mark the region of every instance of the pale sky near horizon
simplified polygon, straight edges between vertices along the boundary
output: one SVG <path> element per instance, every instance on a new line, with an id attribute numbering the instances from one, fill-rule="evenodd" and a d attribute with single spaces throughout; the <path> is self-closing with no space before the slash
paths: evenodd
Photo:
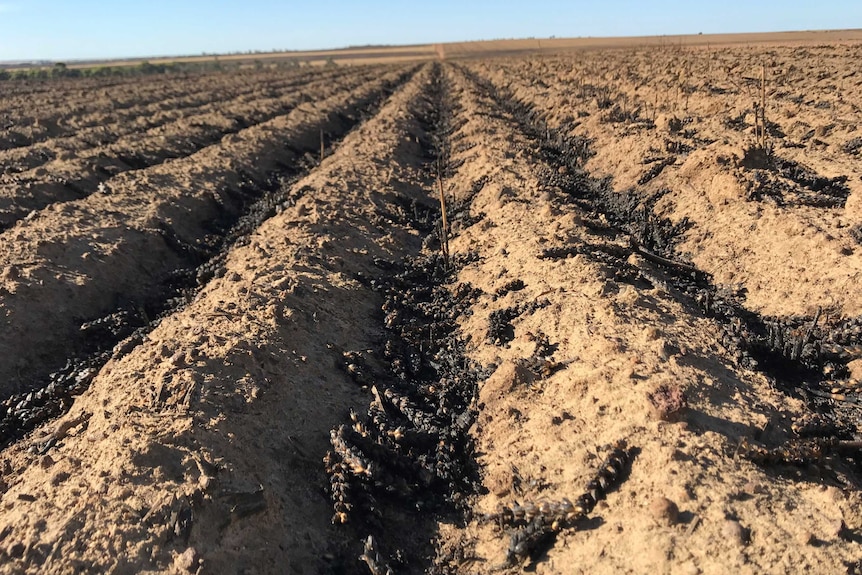
<path id="1" fill-rule="evenodd" d="M 346 47 L 352 45 L 430 43 L 504 38 L 656 35 L 862 28 L 862 0 L 718 0 L 707 2 L 676 0 L 537 0 L 517 2 L 510 0 L 437 0 L 419 3 L 389 0 L 350 2 L 342 0 L 295 1 L 253 0 L 154 0 L 139 2 L 96 0 L 0 0 L 0 60 L 61 60 L 201 54 L 256 50 L 298 50 Z"/>

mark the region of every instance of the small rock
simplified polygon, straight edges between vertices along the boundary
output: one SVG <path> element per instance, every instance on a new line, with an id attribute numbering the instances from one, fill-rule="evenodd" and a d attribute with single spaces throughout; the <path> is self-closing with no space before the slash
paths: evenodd
<path id="1" fill-rule="evenodd" d="M 826 486 L 825 493 L 832 501 L 839 502 L 843 501 L 846 497 L 845 492 L 841 489 L 835 486 Z"/>
<path id="2" fill-rule="evenodd" d="M 654 341 L 659 339 L 661 335 L 660 330 L 653 326 L 648 326 L 650 327 L 645 328 L 643 334 L 645 341 Z"/>
<path id="3" fill-rule="evenodd" d="M 748 530 L 743 527 L 738 521 L 729 519 L 724 522 L 721 531 L 723 536 L 729 543 L 740 546 L 745 546 L 749 540 L 749 535 Z"/>
<path id="4" fill-rule="evenodd" d="M 44 469 L 46 469 L 54 465 L 54 461 L 51 457 L 50 455 L 44 455 L 40 460 L 39 465 Z"/>
<path id="5" fill-rule="evenodd" d="M 806 546 L 812 544 L 814 541 L 814 537 L 810 531 L 802 531 L 797 535 L 797 539 L 800 545 Z"/>
<path id="6" fill-rule="evenodd" d="M 612 281 L 605 281 L 600 289 L 599 294 L 600 297 L 609 297 L 612 295 L 618 294 L 620 290 L 619 285 Z"/>
<path id="7" fill-rule="evenodd" d="M 659 342 L 655 346 L 658 355 L 662 361 L 669 361 L 671 357 L 682 354 L 680 348 L 660 338 L 655 341 Z"/>
<path id="8" fill-rule="evenodd" d="M 668 525 L 673 525 L 678 521 L 679 513 L 678 506 L 672 501 L 664 497 L 658 497 L 650 504 L 650 510 L 653 517 L 655 519 L 660 523 Z"/>
<path id="9" fill-rule="evenodd" d="M 184 570 L 190 572 L 196 571 L 199 561 L 199 557 L 197 552 L 194 547 L 188 547 L 182 554 L 178 555 L 175 561 L 175 565 L 180 571 Z"/>
<path id="10" fill-rule="evenodd" d="M 70 474 L 66 472 L 57 472 L 51 479 L 51 485 L 56 486 L 64 482 L 70 478 Z"/>
<path id="11" fill-rule="evenodd" d="M 851 361 L 846 365 L 850 373 L 850 377 L 858 381 L 862 381 L 862 359 L 856 359 Z"/>
<path id="12" fill-rule="evenodd" d="M 684 503 L 694 500 L 694 496 L 692 492 L 687 487 L 683 487 L 677 491 L 677 499 Z"/>
<path id="13" fill-rule="evenodd" d="M 760 483 L 756 481 L 749 481 L 742 487 L 743 491 L 749 494 L 756 495 L 764 494 L 767 492 L 764 486 Z"/>

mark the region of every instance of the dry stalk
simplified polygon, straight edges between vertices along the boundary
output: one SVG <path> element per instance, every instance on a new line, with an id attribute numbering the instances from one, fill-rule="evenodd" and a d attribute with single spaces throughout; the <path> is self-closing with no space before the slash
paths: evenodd
<path id="1" fill-rule="evenodd" d="M 757 142 L 757 146 L 762 149 L 766 149 L 767 145 L 767 131 L 766 108 L 766 83 L 765 64 L 761 64 L 761 89 L 759 106 L 756 106 L 755 123 L 755 134 Z"/>
<path id="2" fill-rule="evenodd" d="M 325 151 L 324 134 L 323 129 L 321 126 L 320 133 L 320 162 L 322 163 L 324 159 L 325 155 Z"/>
<path id="3" fill-rule="evenodd" d="M 446 202 L 443 183 L 442 170 L 438 160 L 437 169 L 437 178 L 439 193 L 439 199 L 441 207 L 441 217 L 442 221 L 441 238 L 441 249 L 444 261 L 444 265 L 448 270 L 449 266 L 450 256 L 448 240 L 449 230 L 447 215 Z"/>

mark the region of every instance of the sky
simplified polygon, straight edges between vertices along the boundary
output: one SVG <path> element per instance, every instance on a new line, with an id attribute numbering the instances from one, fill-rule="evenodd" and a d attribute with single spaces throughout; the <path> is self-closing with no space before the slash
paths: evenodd
<path id="1" fill-rule="evenodd" d="M 223 53 L 254 50 L 307 50 L 374 44 L 415 44 L 504 38 L 656 35 L 862 28 L 862 0 L 713 0 L 708 2 L 675 0 L 434 0 L 421 2 L 386 0 L 347 1 L 325 0 L 280 1 L 272 0 L 35 0 L 0 0 L 0 60 L 65 60 Z"/>

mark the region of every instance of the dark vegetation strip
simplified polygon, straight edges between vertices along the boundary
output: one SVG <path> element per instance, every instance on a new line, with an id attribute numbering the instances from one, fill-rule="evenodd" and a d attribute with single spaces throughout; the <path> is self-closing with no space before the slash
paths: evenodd
<path id="1" fill-rule="evenodd" d="M 211 60 L 195 62 L 191 61 L 179 61 L 155 64 L 145 61 L 135 65 L 111 65 L 107 64 L 85 67 L 77 67 L 71 68 L 63 62 L 58 62 L 49 67 L 41 66 L 15 69 L 8 67 L 0 67 L 0 81 L 27 82 L 32 82 L 36 81 L 44 83 L 51 80 L 88 78 L 127 77 L 144 77 L 148 76 L 197 72 L 218 71 L 224 70 L 224 64 L 215 57 Z M 233 69 L 240 66 L 227 64 Z"/>
<path id="2" fill-rule="evenodd" d="M 290 195 L 291 186 L 317 165 L 306 156 L 305 160 L 290 164 L 280 163 L 275 170 L 258 180 L 246 174 L 241 185 L 227 192 L 237 209 L 225 209 L 218 220 L 210 223 L 211 233 L 193 244 L 182 240 L 166 225 L 162 229 L 163 237 L 187 264 L 171 273 L 154 295 L 140 304 L 128 303 L 105 316 L 81 324 L 76 345 L 79 351 L 66 360 L 64 367 L 51 373 L 28 392 L 15 394 L 0 403 L 0 447 L 18 439 L 48 420 L 64 414 L 71 407 L 74 397 L 84 392 L 100 369 L 111 358 L 117 359 L 131 352 L 163 318 L 184 306 L 209 281 L 224 274 L 224 262 L 228 251 L 235 245 L 242 245 L 254 230 L 284 207 L 294 204 L 301 195 Z M 351 131 L 379 110 L 388 97 L 417 72 L 415 67 L 384 85 L 377 98 L 364 104 L 356 114 L 342 116 L 341 131 L 330 134 L 330 146 L 334 146 Z M 51 443 L 33 448 L 45 451 L 52 447 Z"/>
<path id="3" fill-rule="evenodd" d="M 380 319 L 385 335 L 374 353 L 385 369 L 372 374 L 361 356 L 347 355 L 345 367 L 358 384 L 369 387 L 373 399 L 365 414 L 351 413 L 350 421 L 332 431 L 332 449 L 325 459 L 334 511 L 333 523 L 342 524 L 351 541 L 337 564 L 340 573 L 386 573 L 389 568 L 407 572 L 434 571 L 434 538 L 439 520 L 464 524 L 469 508 L 468 499 L 481 487 L 473 444 L 468 431 L 475 419 L 478 384 L 489 374 L 467 358 L 464 341 L 458 336 L 457 319 L 466 312 L 481 292 L 466 284 L 450 285 L 458 269 L 473 259 L 471 255 L 456 255 L 447 261 L 439 250 L 439 231 L 425 224 L 427 217 L 413 222 L 420 231 L 430 232 L 429 250 L 423 255 L 396 262 L 379 261 L 380 277 L 358 276 L 359 281 L 384 296 Z M 439 64 L 433 66 L 429 93 L 430 111 L 418 119 L 432 137 L 424 141 L 429 151 L 426 164 L 429 193 L 435 189 L 438 171 L 448 173 L 452 110 L 451 95 Z M 368 567 L 356 563 L 359 555 Z"/>
<path id="4" fill-rule="evenodd" d="M 629 245 L 570 245 L 546 250 L 539 257 L 552 259 L 580 253 L 615 269 L 616 279 L 642 287 L 661 286 L 687 306 L 714 320 L 722 328 L 723 344 L 743 367 L 760 370 L 770 376 L 783 391 L 806 400 L 811 408 L 825 416 L 832 424 L 822 429 L 824 436 L 845 439 L 852 437 L 860 420 L 862 396 L 853 395 L 850 402 L 834 393 L 834 386 L 849 377 L 847 363 L 862 354 L 862 318 L 842 318 L 825 316 L 778 318 L 761 316 L 746 309 L 742 303 L 743 290 L 734 293 L 716 286 L 709 274 L 682 260 L 675 248 L 676 242 L 689 223 L 685 220 L 675 223 L 655 215 L 653 208 L 660 195 L 649 197 L 633 191 L 614 191 L 610 179 L 593 179 L 582 167 L 591 153 L 589 140 L 566 138 L 550 127 L 532 106 L 515 98 L 511 92 L 461 67 L 460 71 L 468 77 L 482 94 L 495 104 L 531 142 L 525 151 L 535 157 L 542 172 L 541 177 L 548 189 L 560 188 L 568 200 L 596 217 L 595 226 L 608 235 L 628 235 Z M 629 264 L 627 258 L 635 253 L 654 264 L 651 271 Z M 599 216 L 611 225 L 601 224 Z"/>

